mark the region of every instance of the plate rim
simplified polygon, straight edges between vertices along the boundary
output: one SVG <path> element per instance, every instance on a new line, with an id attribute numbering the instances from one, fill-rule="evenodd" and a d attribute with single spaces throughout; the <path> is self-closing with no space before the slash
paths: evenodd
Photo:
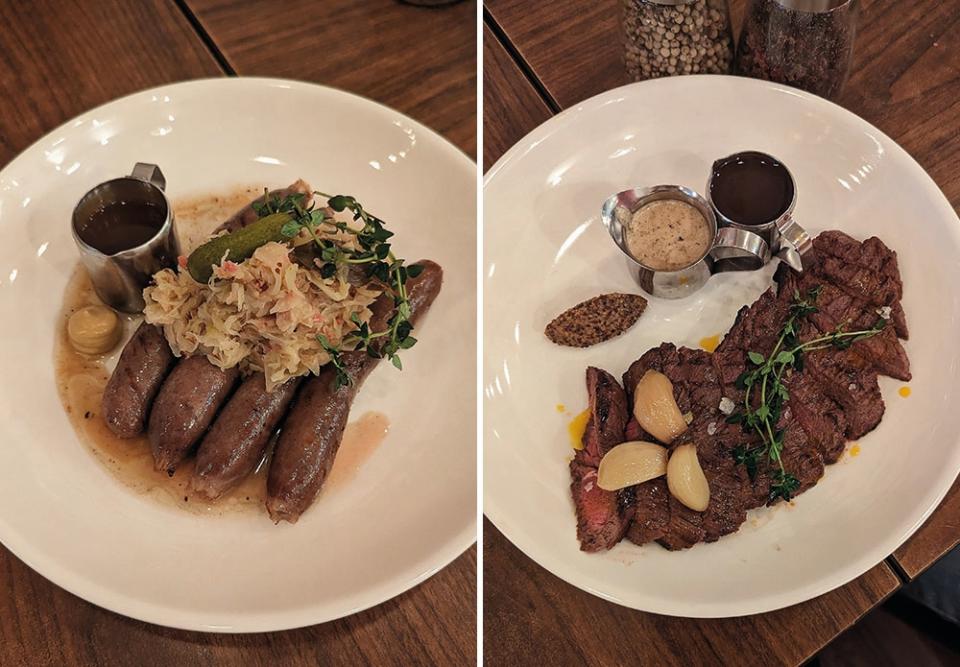
<path id="1" fill-rule="evenodd" d="M 567 583 L 590 594 L 621 606 L 646 612 L 686 618 L 731 618 L 766 613 L 806 602 L 842 587 L 884 562 L 919 529 L 936 510 L 960 476 L 960 436 L 957 437 L 952 461 L 947 461 L 955 471 L 951 482 L 934 494 L 935 500 L 927 505 L 913 524 L 887 542 L 896 542 L 892 549 L 874 546 L 842 568 L 834 569 L 834 578 L 824 578 L 797 590 L 794 595 L 782 594 L 750 599 L 750 604 L 741 604 L 737 611 L 730 612 L 726 603 L 697 603 L 697 608 L 692 610 L 683 604 L 675 605 L 669 600 L 663 600 L 663 605 L 652 608 L 650 604 L 620 597 L 592 587 L 578 576 L 578 569 L 546 550 L 537 553 L 538 543 L 520 523 L 511 519 L 509 511 L 497 504 L 484 486 L 483 513 L 506 538 L 530 559 Z M 783 84 L 738 76 L 698 74 L 654 79 L 625 84 L 599 93 L 576 103 L 549 118 L 531 130 L 505 152 L 484 174 L 482 196 L 500 172 L 583 114 L 592 112 L 627 91 L 632 92 L 641 87 L 646 91 L 656 86 L 667 88 L 682 85 L 723 79 L 741 85 L 771 92 L 793 95 L 859 124 L 915 168 L 928 195 L 946 211 L 950 211 L 955 222 L 960 226 L 960 218 L 941 189 L 926 170 L 901 146 L 884 132 L 857 114 L 829 100 Z M 496 439 L 489 436 L 485 411 L 483 443 L 492 442 Z M 487 237 L 485 233 L 482 262 L 479 268 L 483 271 L 487 257 Z M 484 481 L 487 459 L 484 455 Z M 484 320 L 484 342 L 486 338 L 486 324 Z M 484 406 L 491 399 L 483 397 Z M 481 282 L 487 282 L 485 273 Z"/>
<path id="2" fill-rule="evenodd" d="M 436 557 L 415 563 L 398 574 L 392 586 L 388 581 L 375 588 L 346 598 L 350 607 L 341 611 L 323 611 L 323 604 L 275 611 L 244 613 L 235 611 L 223 615 L 223 625 L 203 621 L 204 614 L 140 600 L 109 588 L 84 576 L 75 576 L 62 567 L 54 556 L 32 552 L 28 538 L 13 528 L 0 512 L 0 543 L 29 568 L 49 582 L 93 605 L 142 622 L 187 631 L 238 634 L 283 631 L 311 626 L 347 617 L 387 602 L 424 582 L 465 553 L 477 540 L 477 512 L 473 512 L 469 521 L 436 552 Z M 9 178 L 16 168 L 56 134 L 71 130 L 76 123 L 92 115 L 114 107 L 135 104 L 139 97 L 166 91 L 223 86 L 262 86 L 298 89 L 312 94 L 331 95 L 349 104 L 365 106 L 379 115 L 402 121 L 422 135 L 430 137 L 436 147 L 464 170 L 473 170 L 476 182 L 477 163 L 460 148 L 434 130 L 404 113 L 367 97 L 331 86 L 295 79 L 255 76 L 221 76 L 182 80 L 137 90 L 81 112 L 45 133 L 22 150 L 0 169 L 0 186 Z"/>

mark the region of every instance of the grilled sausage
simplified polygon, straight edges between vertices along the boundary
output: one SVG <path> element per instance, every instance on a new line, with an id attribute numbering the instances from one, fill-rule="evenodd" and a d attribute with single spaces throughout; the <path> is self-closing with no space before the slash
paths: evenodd
<path id="1" fill-rule="evenodd" d="M 259 217 L 253 207 L 264 202 L 265 197 L 261 195 L 216 228 L 215 233 L 223 231 L 233 232 L 255 222 Z M 281 200 L 289 195 L 298 193 L 306 195 L 305 201 L 309 201 L 312 192 L 310 186 L 303 179 L 299 179 L 288 187 L 271 191 L 265 196 L 271 199 L 276 198 Z"/>
<path id="2" fill-rule="evenodd" d="M 378 362 L 364 351 L 342 354 L 342 361 L 352 381 L 349 385 L 334 390 L 335 369 L 328 365 L 318 376 L 306 380 L 302 389 L 284 423 L 269 469 L 266 507 L 274 522 L 284 520 L 294 523 L 316 498 L 332 466 L 346 426 L 351 405 L 361 384 Z M 420 275 L 407 281 L 408 295 L 411 306 L 411 320 L 415 322 L 430 306 L 440 290 L 442 279 L 442 268 L 432 261 L 420 261 L 424 268 Z M 393 308 L 392 296 L 384 294 L 374 303 L 370 329 L 376 331 L 384 330 Z"/>
<path id="3" fill-rule="evenodd" d="M 292 378 L 268 392 L 263 373 L 256 373 L 245 380 L 218 415 L 213 425 L 202 441 L 197 453 L 195 470 L 191 482 L 191 490 L 210 500 L 214 500 L 232 488 L 254 471 L 263 456 L 272 434 L 286 411 L 302 378 Z"/>
<path id="4" fill-rule="evenodd" d="M 175 367 L 161 388 L 149 417 L 148 432 L 156 469 L 172 473 L 209 426 L 217 411 L 227 398 L 240 374 L 237 368 L 223 370 L 212 364 L 202 355 L 185 358 Z"/>
<path id="5" fill-rule="evenodd" d="M 117 365 L 106 386 L 102 400 L 102 411 L 107 424 L 113 433 L 124 438 L 134 437 L 142 432 L 152 403 L 175 359 L 161 329 L 144 322 L 139 327 L 123 349 Z"/>

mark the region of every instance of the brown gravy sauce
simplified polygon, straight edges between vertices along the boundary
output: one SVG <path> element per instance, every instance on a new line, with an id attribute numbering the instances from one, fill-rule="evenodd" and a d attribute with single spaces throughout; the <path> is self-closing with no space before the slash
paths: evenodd
<path id="1" fill-rule="evenodd" d="M 188 493 L 188 487 L 194 468 L 193 457 L 183 463 L 172 477 L 155 470 L 146 433 L 131 439 L 119 438 L 110 431 L 100 413 L 102 395 L 113 367 L 126 341 L 140 322 L 141 317 L 123 316 L 125 331 L 121 344 L 107 355 L 91 356 L 76 352 L 67 339 L 66 324 L 72 313 L 86 306 L 102 304 L 93 289 L 86 271 L 78 264 L 69 280 L 57 324 L 54 354 L 55 377 L 60 400 L 80 440 L 118 480 L 133 491 L 169 506 L 175 505 L 200 514 L 219 514 L 241 510 L 261 512 L 266 496 L 266 474 L 269 467 L 269 452 L 253 474 L 231 492 L 213 503 Z M 188 253 L 206 238 L 218 224 L 262 192 L 262 188 L 245 187 L 224 195 L 191 199 L 175 204 L 176 228 L 184 253 Z M 386 437 L 390 421 L 382 413 L 368 412 L 347 426 L 335 463 L 321 493 L 326 495 L 349 483 Z"/>

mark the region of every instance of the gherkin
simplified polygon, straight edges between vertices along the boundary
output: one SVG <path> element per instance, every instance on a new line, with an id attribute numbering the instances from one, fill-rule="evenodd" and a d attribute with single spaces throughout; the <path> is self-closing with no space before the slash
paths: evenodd
<path id="1" fill-rule="evenodd" d="M 187 267 L 192 277 L 199 282 L 204 283 L 208 282 L 213 273 L 214 266 L 219 265 L 226 255 L 231 261 L 240 262 L 250 257 L 258 247 L 272 241 L 282 242 L 288 240 L 288 236 L 283 233 L 284 226 L 293 220 L 288 213 L 273 213 L 231 233 L 213 238 L 193 251 L 187 260 Z"/>

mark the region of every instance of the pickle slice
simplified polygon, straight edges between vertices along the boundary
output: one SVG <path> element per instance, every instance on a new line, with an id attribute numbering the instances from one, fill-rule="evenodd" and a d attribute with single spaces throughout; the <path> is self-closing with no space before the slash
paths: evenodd
<path id="1" fill-rule="evenodd" d="M 192 277 L 199 282 L 204 283 L 208 282 L 213 273 L 214 267 L 220 264 L 225 254 L 231 261 L 240 262 L 250 257 L 258 247 L 272 241 L 283 242 L 289 239 L 282 234 L 283 226 L 293 219 L 286 213 L 273 213 L 231 233 L 213 238 L 194 250 L 187 260 L 187 267 Z"/>

